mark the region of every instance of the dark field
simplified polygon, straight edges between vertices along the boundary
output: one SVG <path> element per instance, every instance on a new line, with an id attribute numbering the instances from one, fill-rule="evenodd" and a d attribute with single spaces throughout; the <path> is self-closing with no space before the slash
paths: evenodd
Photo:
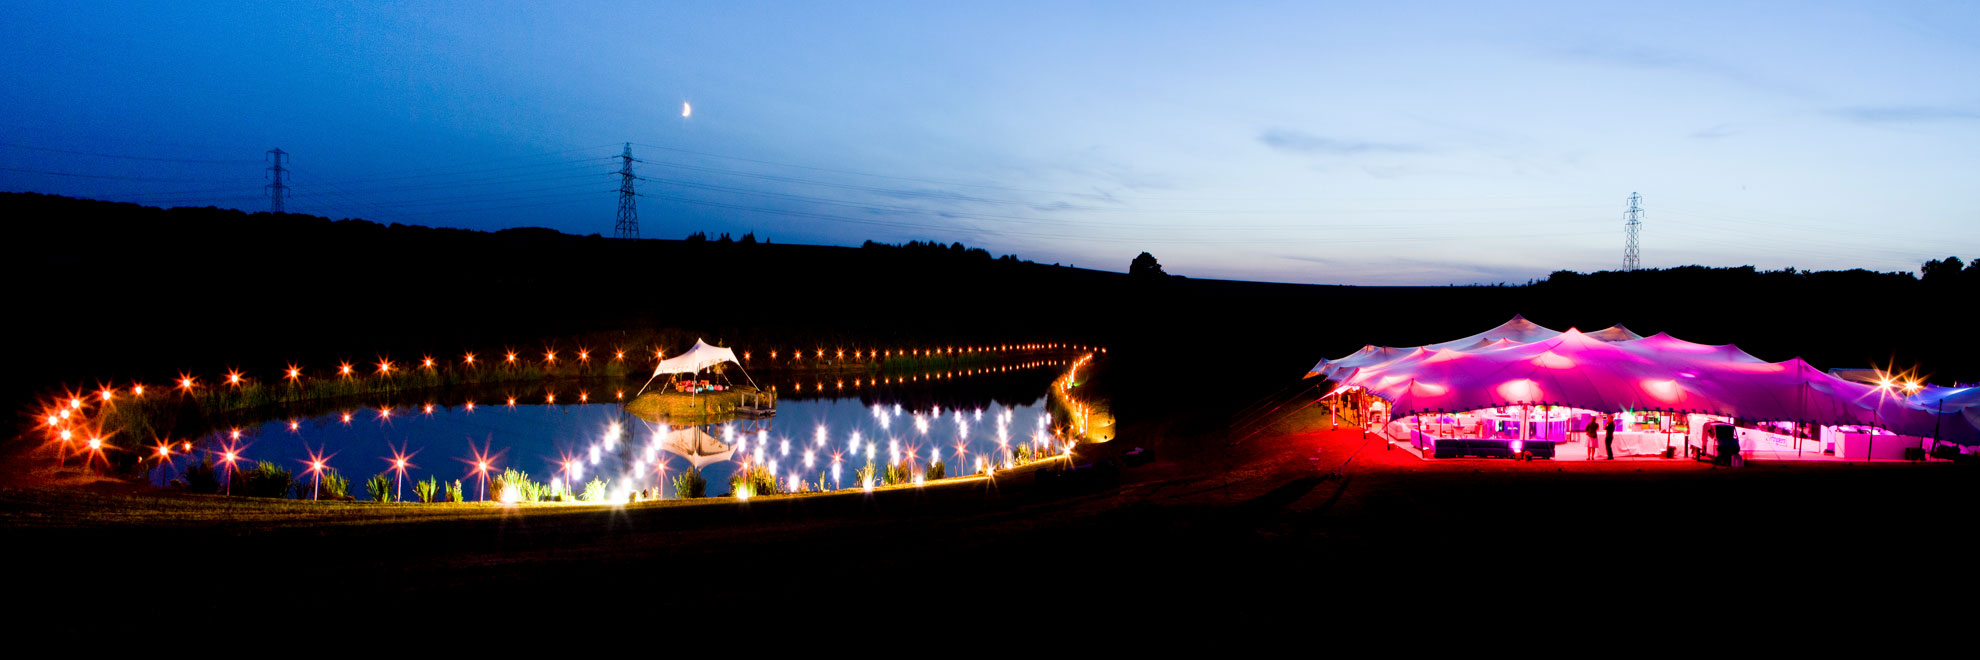
<path id="1" fill-rule="evenodd" d="M 286 616 L 254 607 L 253 599 L 293 600 L 300 589 L 317 606 L 352 613 L 380 606 L 417 613 L 420 621 L 470 619 L 534 603 L 604 607 L 612 615 L 751 612 L 819 622 L 869 612 L 892 621 L 976 620 L 1026 612 L 1075 610 L 1085 622 L 1131 625 L 1206 616 L 1221 620 L 1266 616 L 1384 618 L 1426 606 L 1475 608 L 1652 607 L 1677 619 L 1753 607 L 1837 605 L 1845 595 L 1908 599 L 1970 589 L 1972 573 L 1949 556 L 1971 538 L 1972 469 L 1966 465 L 1760 464 L 1736 471 L 1683 460 L 1583 462 L 1426 461 L 1362 441 L 1357 431 L 1311 431 L 1322 417 L 1302 414 L 1289 425 L 1227 449 L 1220 437 L 1175 444 L 1154 464 L 1122 471 L 1119 483 L 1039 484 L 1027 472 L 917 491 L 616 507 L 389 506 L 233 499 L 153 493 L 112 486 L 57 491 L 13 488 L 0 492 L 0 519 L 32 572 L 15 580 L 39 595 L 30 618 L 102 606 L 145 608 L 168 602 L 177 612 L 286 625 Z M 1121 449 L 1119 442 L 1090 447 L 1084 459 Z M 903 607 L 924 600 L 942 604 L 932 612 Z M 1351 455 L 1340 479 L 1327 477 Z"/>

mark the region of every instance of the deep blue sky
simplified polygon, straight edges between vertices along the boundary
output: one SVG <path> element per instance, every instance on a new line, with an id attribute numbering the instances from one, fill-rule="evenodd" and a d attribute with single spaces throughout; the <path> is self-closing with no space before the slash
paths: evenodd
<path id="1" fill-rule="evenodd" d="M 293 212 L 486 229 L 528 225 L 611 235 L 619 143 L 635 142 L 645 236 L 752 231 L 780 242 L 957 241 L 1024 258 L 1120 271 L 1142 249 L 1155 253 L 1170 272 L 1200 277 L 1367 284 L 1523 281 L 1558 269 L 1601 270 L 1621 264 L 1624 198 L 1644 194 L 1643 264 L 1914 270 L 1924 259 L 1980 254 L 1980 3 L 1524 3 L 1515 5 L 1304 2 L 1217 7 L 1210 3 L 411 3 L 350 9 L 345 3 L 51 2 L 12 0 L 0 15 L 0 187 L 120 200 L 264 209 L 262 152 L 278 146 L 294 154 Z"/>

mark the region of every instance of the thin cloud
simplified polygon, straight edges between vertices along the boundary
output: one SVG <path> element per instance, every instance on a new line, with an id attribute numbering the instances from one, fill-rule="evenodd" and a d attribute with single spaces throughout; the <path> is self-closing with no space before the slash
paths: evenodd
<path id="1" fill-rule="evenodd" d="M 1282 259 L 1325 265 L 1333 265 L 1341 262 L 1336 259 L 1322 257 L 1301 255 L 1277 255 Z"/>
<path id="2" fill-rule="evenodd" d="M 1739 134 L 1742 131 L 1729 124 L 1721 124 L 1704 129 L 1691 134 L 1691 138 L 1703 140 L 1713 140 L 1728 137 Z"/>
<path id="3" fill-rule="evenodd" d="M 1964 108 L 1917 106 L 1863 106 L 1836 110 L 1833 114 L 1847 120 L 1860 123 L 1875 124 L 1956 122 L 1980 120 L 1980 110 Z"/>
<path id="4" fill-rule="evenodd" d="M 1318 136 L 1291 129 L 1268 129 L 1257 138 L 1260 142 L 1273 149 L 1293 153 L 1323 155 L 1350 155 L 1372 153 L 1415 153 L 1423 151 L 1422 146 L 1413 144 L 1347 140 L 1342 140 Z"/>
<path id="5" fill-rule="evenodd" d="M 1661 70 L 1723 80 L 1747 88 L 1807 99 L 1814 96 L 1805 89 L 1774 79 L 1758 75 L 1748 70 L 1722 62 L 1681 52 L 1641 45 L 1625 44 L 1581 44 L 1552 51 L 1555 57 L 1583 63 L 1642 70 Z"/>

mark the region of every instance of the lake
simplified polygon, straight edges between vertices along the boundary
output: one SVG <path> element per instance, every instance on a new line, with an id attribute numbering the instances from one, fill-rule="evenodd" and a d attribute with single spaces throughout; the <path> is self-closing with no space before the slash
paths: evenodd
<path id="1" fill-rule="evenodd" d="M 201 439 L 198 448 L 210 454 L 231 443 L 239 447 L 244 469 L 261 460 L 292 469 L 304 484 L 310 454 L 317 453 L 350 481 L 350 495 L 364 499 L 364 479 L 390 469 L 395 455 L 407 455 L 406 497 L 412 497 L 411 483 L 432 476 L 444 482 L 461 479 L 468 500 L 483 497 L 475 467 L 477 456 L 486 456 L 493 475 L 508 467 L 524 471 L 537 483 L 563 479 L 577 490 L 592 479 L 608 480 L 608 494 L 622 502 L 630 491 L 658 488 L 668 498 L 676 497 L 670 481 L 691 462 L 664 446 L 698 438 L 714 450 L 729 450 L 725 460 L 702 460 L 709 496 L 729 494 L 728 479 L 747 461 L 772 467 L 781 480 L 797 479 L 816 486 L 858 488 L 856 472 L 870 460 L 883 471 L 891 458 L 924 469 L 935 450 L 949 477 L 974 472 L 980 459 L 1008 457 L 1011 448 L 1042 439 L 1055 451 L 1052 411 L 1046 389 L 1067 361 L 1050 360 L 1005 367 L 931 374 L 882 374 L 889 384 L 874 387 L 870 379 L 770 381 L 781 393 L 776 416 L 681 428 L 633 417 L 616 402 L 598 402 L 596 394 L 614 397 L 614 386 L 592 387 L 571 383 L 514 387 L 505 391 L 426 391 L 338 407 L 315 404 L 308 413 L 274 410 Z M 153 469 L 152 480 L 161 485 L 177 475 L 177 469 Z"/>

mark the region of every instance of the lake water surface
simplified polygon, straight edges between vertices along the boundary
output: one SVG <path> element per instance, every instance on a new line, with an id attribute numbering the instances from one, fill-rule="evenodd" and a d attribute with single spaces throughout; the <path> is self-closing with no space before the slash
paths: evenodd
<path id="1" fill-rule="evenodd" d="M 267 417 L 267 421 L 241 426 L 237 445 L 246 462 L 267 461 L 290 468 L 306 484 L 310 478 L 303 473 L 312 452 L 329 457 L 326 463 L 350 480 L 351 495 L 364 498 L 363 480 L 390 469 L 395 454 L 408 455 L 405 496 L 412 497 L 411 483 L 432 476 L 444 482 L 461 479 L 468 500 L 482 496 L 474 467 L 477 455 L 487 456 L 494 472 L 514 467 L 542 484 L 563 478 L 568 485 L 605 478 L 610 495 L 622 498 L 628 491 L 659 488 L 673 498 L 672 477 L 691 465 L 686 457 L 663 450 L 664 444 L 705 432 L 715 447 L 740 449 L 726 460 L 708 462 L 702 467 L 710 496 L 729 493 L 728 479 L 748 460 L 773 467 L 781 480 L 799 479 L 816 487 L 822 476 L 828 487 L 858 487 L 856 472 L 870 460 L 883 471 L 891 457 L 924 468 L 935 451 L 950 476 L 975 472 L 978 459 L 1007 457 L 1011 448 L 1043 437 L 1056 450 L 1046 392 L 1057 365 L 1042 365 L 1010 372 L 926 381 L 909 385 L 781 397 L 776 417 L 679 428 L 633 417 L 615 403 L 563 404 L 576 398 L 576 391 L 560 393 L 553 405 L 539 389 L 529 401 L 427 392 L 392 403 L 355 404 L 323 414 Z M 230 442 L 231 428 L 201 440 L 199 448 L 207 454 Z M 155 483 L 169 481 L 176 471 L 162 469 L 152 472 Z M 839 465 L 838 480 L 832 478 L 835 455 Z"/>

